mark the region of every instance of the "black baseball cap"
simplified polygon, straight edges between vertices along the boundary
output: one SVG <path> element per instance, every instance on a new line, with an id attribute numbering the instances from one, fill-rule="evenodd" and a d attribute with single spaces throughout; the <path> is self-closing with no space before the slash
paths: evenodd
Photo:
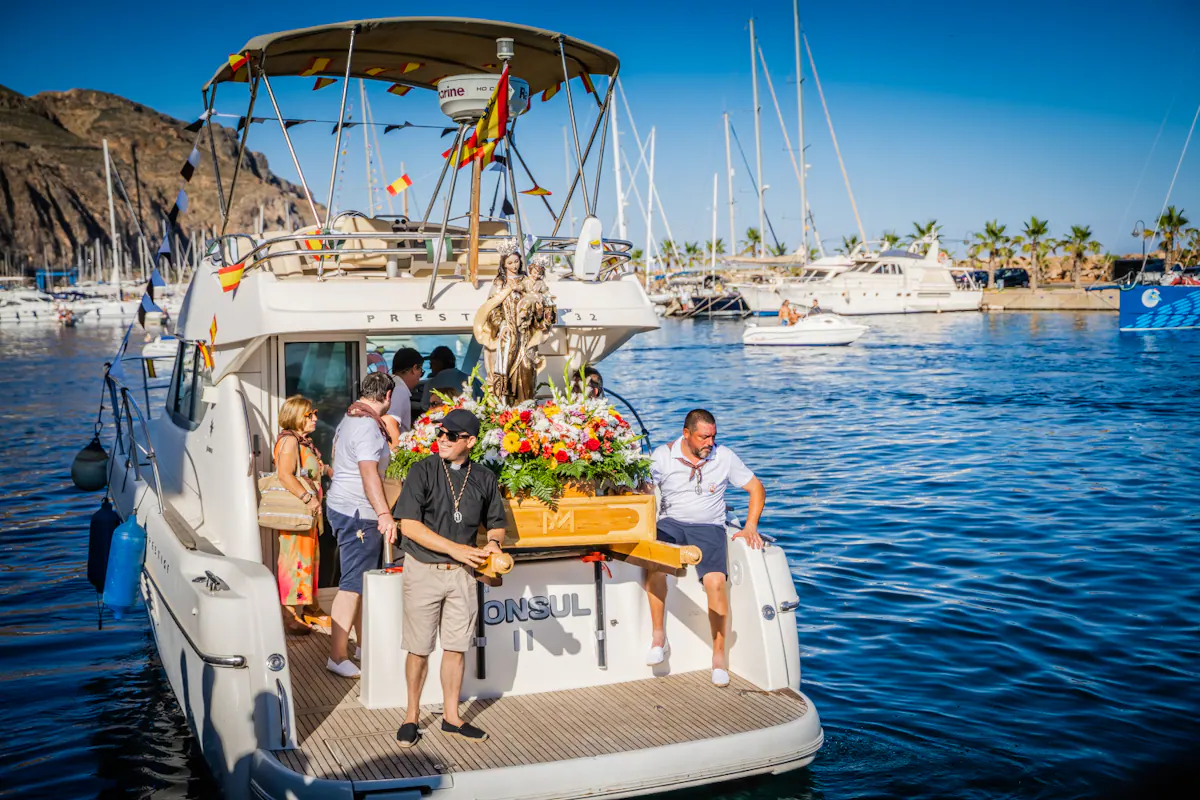
<path id="1" fill-rule="evenodd" d="M 456 409 L 449 412 L 441 422 L 441 426 L 448 431 L 463 433 L 477 437 L 480 431 L 480 424 L 475 415 L 464 409 Z"/>

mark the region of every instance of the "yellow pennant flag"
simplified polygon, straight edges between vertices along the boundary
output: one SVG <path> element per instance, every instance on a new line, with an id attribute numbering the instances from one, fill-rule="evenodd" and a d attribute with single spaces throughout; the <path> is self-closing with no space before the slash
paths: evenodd
<path id="1" fill-rule="evenodd" d="M 209 331 L 210 335 L 210 343 L 215 345 L 215 341 L 217 333 L 217 319 L 215 314 L 214 314 L 210 327 Z"/>
<path id="2" fill-rule="evenodd" d="M 299 75 L 305 77 L 315 75 L 326 70 L 331 62 L 331 58 L 317 57 L 313 57 L 309 62 L 306 68 Z"/>
<path id="3" fill-rule="evenodd" d="M 535 185 L 532 189 L 521 191 L 521 194 L 537 196 L 549 196 L 553 194 L 550 191 Z"/>
<path id="4" fill-rule="evenodd" d="M 372 77 L 376 77 L 386 71 L 386 68 L 380 67 L 372 67 L 365 70 L 364 71 L 365 74 Z"/>
<path id="5" fill-rule="evenodd" d="M 424 62 L 407 62 L 402 65 L 401 72 L 405 74 L 412 72 L 424 66 Z"/>
<path id="6" fill-rule="evenodd" d="M 404 85 L 397 83 L 391 86 L 386 92 L 399 96 L 403 96 L 410 92 L 412 88 L 411 86 Z"/>
<path id="7" fill-rule="evenodd" d="M 321 89 L 337 82 L 337 79 L 325 77 L 318 77 L 312 89 L 314 91 Z"/>

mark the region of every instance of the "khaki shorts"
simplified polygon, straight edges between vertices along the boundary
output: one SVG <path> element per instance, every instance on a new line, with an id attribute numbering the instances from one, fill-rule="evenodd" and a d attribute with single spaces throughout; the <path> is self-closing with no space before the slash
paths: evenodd
<path id="1" fill-rule="evenodd" d="M 442 649 L 447 651 L 464 652 L 470 648 L 478 613 L 475 579 L 468 568 L 458 565 L 453 569 L 439 569 L 437 565 L 424 563 L 409 555 L 404 560 L 402 598 L 403 596 L 402 649 L 415 655 L 428 656 L 435 649 L 439 632 Z"/>

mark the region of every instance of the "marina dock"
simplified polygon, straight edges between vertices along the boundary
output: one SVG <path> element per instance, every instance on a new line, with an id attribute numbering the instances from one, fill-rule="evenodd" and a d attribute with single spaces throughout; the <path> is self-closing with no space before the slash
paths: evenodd
<path id="1" fill-rule="evenodd" d="M 1117 312 L 1119 308 L 1119 289 L 1107 289 L 1091 291 L 1069 287 L 1044 287 L 1034 290 L 1026 288 L 984 289 L 983 310 L 988 312 L 1009 311 L 1098 311 Z"/>

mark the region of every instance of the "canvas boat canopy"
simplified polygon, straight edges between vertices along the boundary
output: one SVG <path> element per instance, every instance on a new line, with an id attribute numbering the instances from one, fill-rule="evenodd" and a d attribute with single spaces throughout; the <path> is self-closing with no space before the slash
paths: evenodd
<path id="1" fill-rule="evenodd" d="M 529 83 L 531 93 L 540 92 L 563 81 L 564 72 L 558 44 L 561 36 L 570 78 L 582 73 L 612 75 L 620 64 L 617 56 L 609 51 L 556 32 L 515 24 L 465 18 L 423 17 L 398 17 L 343 22 L 259 36 L 250 40 L 238 52 L 245 55 L 256 72 L 262 66 L 268 77 L 314 75 L 340 78 L 345 75 L 351 32 L 356 29 L 350 77 L 396 82 L 430 90 L 442 77 L 476 73 L 500 73 L 501 67 L 496 51 L 496 40 L 504 36 L 515 40 L 514 72 Z M 203 88 L 235 80 L 231 66 L 226 62 Z M 244 80 L 244 66 L 237 77 Z"/>

